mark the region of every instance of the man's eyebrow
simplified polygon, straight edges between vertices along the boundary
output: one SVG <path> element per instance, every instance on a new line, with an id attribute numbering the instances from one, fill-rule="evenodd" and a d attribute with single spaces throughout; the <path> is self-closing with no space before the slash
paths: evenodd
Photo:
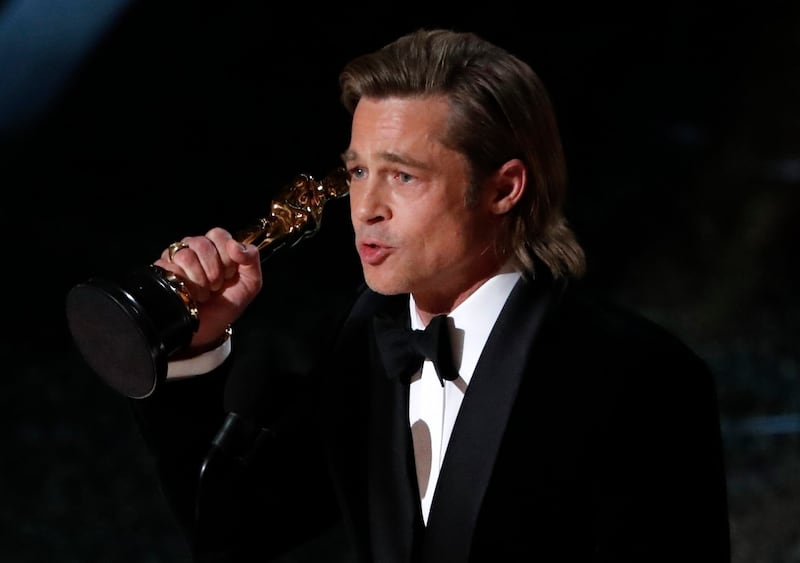
<path id="1" fill-rule="evenodd" d="M 384 161 L 399 164 L 401 164 L 424 170 L 430 169 L 431 167 L 428 163 L 390 151 L 384 151 L 378 154 L 379 158 Z M 341 154 L 341 157 L 344 162 L 351 162 L 359 159 L 359 155 L 355 150 L 348 149 Z"/>

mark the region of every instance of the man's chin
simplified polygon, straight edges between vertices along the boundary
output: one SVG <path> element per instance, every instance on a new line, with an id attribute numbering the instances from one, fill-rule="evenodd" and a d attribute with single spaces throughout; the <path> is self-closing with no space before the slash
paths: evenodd
<path id="1" fill-rule="evenodd" d="M 370 272 L 365 269 L 364 272 L 364 278 L 366 283 L 371 290 L 382 295 L 395 295 L 404 293 L 408 293 L 408 289 L 396 280 L 391 279 L 387 279 L 383 276 L 377 276 L 374 272 Z"/>

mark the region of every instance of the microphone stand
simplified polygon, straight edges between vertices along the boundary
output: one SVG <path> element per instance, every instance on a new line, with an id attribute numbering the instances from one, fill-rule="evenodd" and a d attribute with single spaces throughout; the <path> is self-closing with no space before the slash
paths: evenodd
<path id="1" fill-rule="evenodd" d="M 212 441 L 211 446 L 201 464 L 198 476 L 198 488 L 195 503 L 195 520 L 199 525 L 203 523 L 206 514 L 216 512 L 227 515 L 236 513 L 228 505 L 238 497 L 227 487 L 234 486 L 238 481 L 237 477 L 247 468 L 251 459 L 262 446 L 276 434 L 271 427 L 261 427 L 245 419 L 235 412 L 229 412 L 219 430 Z M 219 532 L 219 525 L 214 525 L 215 533 Z M 233 524 L 227 519 L 227 529 Z"/>

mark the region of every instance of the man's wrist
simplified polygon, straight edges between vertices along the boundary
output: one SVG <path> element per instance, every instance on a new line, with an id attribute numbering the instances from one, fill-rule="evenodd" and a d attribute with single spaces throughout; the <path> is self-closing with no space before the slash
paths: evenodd
<path id="1" fill-rule="evenodd" d="M 219 341 L 200 350 L 191 350 L 191 355 L 174 356 L 168 363 L 167 379 L 174 379 L 198 375 L 209 372 L 221 365 L 229 355 L 231 350 L 231 338 L 233 331 L 229 324 Z"/>

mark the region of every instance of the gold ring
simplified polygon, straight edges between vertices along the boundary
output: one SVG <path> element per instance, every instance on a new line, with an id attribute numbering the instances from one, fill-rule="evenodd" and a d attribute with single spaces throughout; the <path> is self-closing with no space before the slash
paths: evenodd
<path id="1" fill-rule="evenodd" d="M 168 258 L 170 262 L 173 262 L 173 259 L 176 253 L 183 249 L 189 248 L 188 244 L 182 241 L 178 241 L 170 244 L 168 248 Z"/>

